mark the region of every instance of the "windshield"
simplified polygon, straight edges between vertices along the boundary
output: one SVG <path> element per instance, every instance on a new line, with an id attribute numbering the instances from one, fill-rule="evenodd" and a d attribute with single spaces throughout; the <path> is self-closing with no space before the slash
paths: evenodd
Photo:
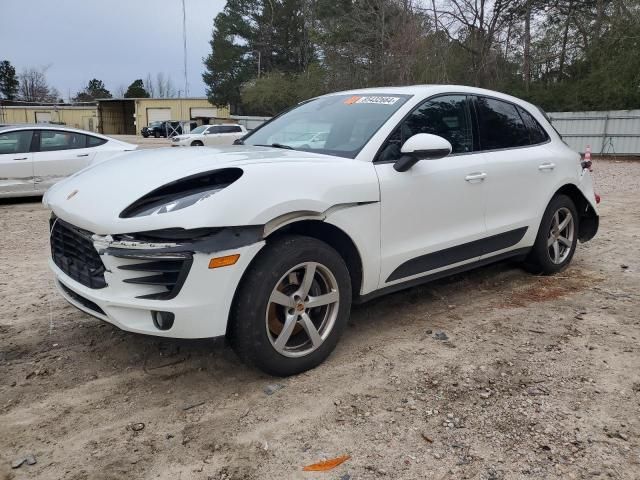
<path id="1" fill-rule="evenodd" d="M 194 129 L 191 130 L 190 133 L 199 134 L 204 132 L 210 126 L 208 125 L 201 125 L 203 126 L 199 126 Z"/>
<path id="2" fill-rule="evenodd" d="M 268 122 L 244 139 L 244 144 L 249 145 L 275 146 L 339 156 L 353 159 L 380 127 L 406 102 L 410 95 L 390 94 L 341 94 L 322 97 L 303 103 Z"/>

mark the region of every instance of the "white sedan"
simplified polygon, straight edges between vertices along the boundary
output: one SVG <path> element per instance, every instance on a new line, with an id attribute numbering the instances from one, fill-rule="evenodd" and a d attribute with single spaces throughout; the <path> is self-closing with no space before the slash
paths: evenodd
<path id="1" fill-rule="evenodd" d="M 196 128 L 189 133 L 176 136 L 172 138 L 172 146 L 176 147 L 183 146 L 205 146 L 230 145 L 248 133 L 244 126 L 236 124 L 226 124 L 224 125 L 203 125 Z"/>
<path id="2" fill-rule="evenodd" d="M 41 195 L 56 182 L 69 176 L 91 164 L 105 160 L 127 151 L 136 150 L 137 146 L 94 133 L 70 128 L 39 124 L 0 125 L 0 197 L 12 197 Z"/>
<path id="3" fill-rule="evenodd" d="M 77 308 L 128 331 L 169 337 L 198 338 L 227 335 L 240 357 L 273 375 L 290 375 L 315 367 L 332 352 L 347 324 L 351 304 L 506 258 L 522 259 L 533 272 L 550 274 L 561 271 L 571 262 L 578 241 L 589 241 L 598 231 L 599 215 L 588 164 L 562 141 L 541 110 L 524 101 L 500 93 L 469 87 L 436 85 L 380 88 L 329 94 L 303 103 L 249 133 L 239 145 L 207 149 L 170 149 L 135 152 L 98 165 L 53 187 L 43 199 L 51 211 L 51 265 L 61 294 Z M 327 132 L 322 142 L 297 147 L 285 142 L 306 133 Z"/>

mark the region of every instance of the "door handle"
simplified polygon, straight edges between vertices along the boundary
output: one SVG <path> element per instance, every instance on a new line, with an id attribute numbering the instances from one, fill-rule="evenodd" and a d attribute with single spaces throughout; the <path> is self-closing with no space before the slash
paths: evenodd
<path id="1" fill-rule="evenodd" d="M 555 163 L 550 162 L 548 163 L 544 163 L 538 166 L 539 171 L 552 170 L 555 168 Z"/>
<path id="2" fill-rule="evenodd" d="M 466 176 L 465 179 L 467 182 L 471 182 L 475 180 L 483 180 L 486 178 L 487 174 L 484 172 L 475 172 L 477 173 L 472 173 Z"/>
<path id="3" fill-rule="evenodd" d="M 17 161 L 28 160 L 29 157 L 23 157 L 19 158 L 14 158 L 13 160 Z"/>
<path id="4" fill-rule="evenodd" d="M 88 154 L 78 154 L 77 157 L 87 157 L 90 155 Z"/>

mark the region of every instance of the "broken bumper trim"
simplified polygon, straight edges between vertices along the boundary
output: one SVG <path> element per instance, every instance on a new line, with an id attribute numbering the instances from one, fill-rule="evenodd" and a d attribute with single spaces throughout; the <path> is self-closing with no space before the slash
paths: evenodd
<path id="1" fill-rule="evenodd" d="M 127 331 L 151 335 L 176 338 L 207 338 L 225 335 L 229 314 L 235 292 L 247 267 L 266 242 L 262 240 L 245 246 L 215 251 L 215 255 L 240 254 L 240 258 L 234 266 L 209 270 L 208 265 L 212 253 L 193 252 L 190 269 L 178 294 L 172 298 L 164 299 L 151 298 L 146 295 L 158 292 L 158 286 L 124 281 L 131 277 L 140 278 L 140 272 L 118 267 L 139 264 L 140 260 L 123 255 L 131 250 L 109 246 L 102 253 L 101 257 L 106 267 L 105 276 L 107 287 L 100 289 L 91 289 L 74 280 L 66 274 L 50 259 L 49 264 L 56 277 L 56 285 L 64 298 L 78 309 Z M 161 331 L 153 322 L 154 311 L 172 312 L 176 317 L 171 329 Z M 147 249 L 133 249 L 138 257 L 160 252 Z"/>

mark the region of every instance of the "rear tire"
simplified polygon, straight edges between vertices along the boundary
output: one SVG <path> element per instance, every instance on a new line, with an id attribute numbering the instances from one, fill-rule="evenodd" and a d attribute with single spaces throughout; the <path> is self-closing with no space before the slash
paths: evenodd
<path id="1" fill-rule="evenodd" d="M 200 141 L 193 141 L 191 144 L 191 146 L 203 146 L 203 143 Z"/>
<path id="2" fill-rule="evenodd" d="M 562 271 L 569 265 L 575 252 L 578 238 L 579 219 L 575 205 L 571 198 L 565 195 L 556 195 L 549 204 L 543 216 L 535 243 L 525 262 L 527 269 L 533 273 L 549 275 Z"/>
<path id="3" fill-rule="evenodd" d="M 300 236 L 285 236 L 268 243 L 248 269 L 237 291 L 232 308 L 228 336 L 231 345 L 242 359 L 269 374 L 277 376 L 289 376 L 314 368 L 326 359 L 333 350 L 346 326 L 350 311 L 352 296 L 350 275 L 343 259 L 332 247 L 315 238 Z"/>

